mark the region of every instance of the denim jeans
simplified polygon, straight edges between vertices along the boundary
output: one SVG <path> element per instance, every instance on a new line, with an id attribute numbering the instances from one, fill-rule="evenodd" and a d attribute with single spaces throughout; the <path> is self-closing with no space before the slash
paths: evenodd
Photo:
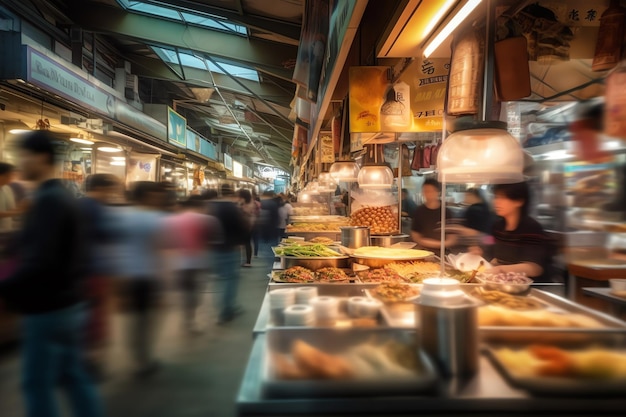
<path id="1" fill-rule="evenodd" d="M 84 368 L 83 358 L 81 350 L 85 316 L 84 306 L 76 305 L 65 309 L 40 314 L 26 315 L 23 320 L 23 387 L 28 417 L 58 417 L 59 413 L 55 398 L 55 390 L 58 385 L 62 386 L 67 393 L 75 417 L 100 417 L 104 415 L 96 389 Z"/>
<path id="2" fill-rule="evenodd" d="M 233 318 L 236 306 L 236 298 L 239 284 L 241 267 L 240 264 L 240 247 L 224 250 L 217 250 L 213 252 L 212 256 L 214 260 L 213 264 L 217 273 L 217 277 L 221 298 L 218 303 L 219 307 L 219 320 L 227 321 Z"/>

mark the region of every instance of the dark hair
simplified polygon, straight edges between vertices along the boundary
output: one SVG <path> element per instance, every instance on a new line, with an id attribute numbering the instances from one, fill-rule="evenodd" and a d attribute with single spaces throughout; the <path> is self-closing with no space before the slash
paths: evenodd
<path id="1" fill-rule="evenodd" d="M 403 188 L 401 189 L 401 193 L 409 194 L 407 193 L 409 193 L 408 190 L 409 189 Z"/>
<path id="2" fill-rule="evenodd" d="M 85 185 L 85 190 L 88 192 L 94 191 L 98 189 L 103 188 L 115 186 L 119 183 L 117 179 L 114 175 L 110 174 L 104 174 L 94 174 L 90 175 L 86 178 Z"/>
<path id="3" fill-rule="evenodd" d="M 50 165 L 54 165 L 56 151 L 53 137 L 47 130 L 36 130 L 25 134 L 20 146 L 21 149 L 35 154 L 43 154 L 47 156 L 47 163 Z"/>
<path id="4" fill-rule="evenodd" d="M 242 189 L 238 190 L 238 196 L 243 199 L 246 204 L 249 204 L 252 200 L 252 196 L 251 192 L 247 189 Z"/>
<path id="5" fill-rule="evenodd" d="M 474 195 L 476 197 L 481 200 L 482 203 L 485 203 L 486 201 L 481 190 L 477 188 L 468 188 L 465 192 L 465 193 Z"/>
<path id="6" fill-rule="evenodd" d="M 11 164 L 4 162 L 0 162 L 0 175 L 4 175 L 12 172 L 15 171 L 15 167 Z"/>
<path id="7" fill-rule="evenodd" d="M 218 197 L 218 192 L 214 189 L 209 189 L 205 191 L 204 191 L 201 197 L 205 200 L 210 200 L 214 199 Z"/>
<path id="8" fill-rule="evenodd" d="M 504 184 L 498 184 L 494 186 L 493 190 L 494 196 L 499 194 L 503 195 L 508 199 L 515 201 L 523 201 L 523 204 L 520 209 L 522 217 L 526 217 L 528 214 L 530 202 L 530 192 L 529 187 L 527 182 L 518 182 L 520 183 Z"/>
<path id="9" fill-rule="evenodd" d="M 150 194 L 159 193 L 163 192 L 163 188 L 158 183 L 150 181 L 139 181 L 134 183 L 132 191 L 132 200 L 136 203 L 142 204 L 150 202 L 149 201 Z"/>
<path id="10" fill-rule="evenodd" d="M 427 185 L 428 185 L 435 187 L 440 193 L 442 190 L 441 184 L 436 180 L 437 179 L 432 178 L 429 178 L 425 180 L 422 186 L 422 188 Z"/>
<path id="11" fill-rule="evenodd" d="M 205 202 L 202 196 L 194 195 L 195 196 L 191 196 L 186 200 L 182 203 L 182 206 L 186 208 L 202 208 L 205 206 Z"/>
<path id="12" fill-rule="evenodd" d="M 231 185 L 229 184 L 223 184 L 221 187 L 221 195 L 225 197 L 232 196 L 234 195 L 234 191 Z"/>

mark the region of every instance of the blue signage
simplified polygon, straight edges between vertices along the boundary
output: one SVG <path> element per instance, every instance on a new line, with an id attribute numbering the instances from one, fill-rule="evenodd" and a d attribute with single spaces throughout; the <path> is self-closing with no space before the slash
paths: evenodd
<path id="1" fill-rule="evenodd" d="M 217 160 L 217 153 L 216 148 L 214 144 L 202 138 L 200 142 L 200 154 L 214 160 Z"/>
<path id="2" fill-rule="evenodd" d="M 200 146 L 201 137 L 194 132 L 188 129 L 186 132 L 186 145 L 187 149 L 188 149 L 195 152 L 200 153 L 201 144 Z"/>
<path id="3" fill-rule="evenodd" d="M 187 129 L 186 119 L 174 111 L 172 108 L 168 107 L 168 124 L 167 128 L 168 138 L 169 143 L 185 148 L 187 147 L 187 139 L 186 135 Z"/>

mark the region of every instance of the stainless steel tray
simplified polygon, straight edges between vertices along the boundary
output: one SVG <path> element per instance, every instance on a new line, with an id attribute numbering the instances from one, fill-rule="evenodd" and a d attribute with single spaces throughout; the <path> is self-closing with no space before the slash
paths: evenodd
<path id="1" fill-rule="evenodd" d="M 328 284 L 319 284 L 305 284 L 308 286 L 314 286 L 318 287 L 318 294 L 324 296 L 346 297 L 359 296 L 365 296 L 365 289 L 374 287 L 377 284 L 348 284 L 344 283 Z M 255 335 L 266 332 L 270 326 L 270 309 L 269 296 L 266 292 L 260 311 L 253 329 L 253 334 Z M 295 288 L 303 286 L 302 284 L 290 283 L 271 283 L 267 286 L 269 291 L 279 288 Z M 388 327 L 385 320 L 380 316 L 379 326 Z"/>
<path id="2" fill-rule="evenodd" d="M 384 367 L 374 374 L 366 376 L 359 374 L 354 364 L 354 356 L 345 353 L 358 346 L 369 344 L 377 347 L 388 342 L 395 342 L 409 345 L 413 345 L 415 338 L 411 332 L 394 331 L 388 329 L 379 331 L 360 329 L 343 330 L 317 329 L 296 330 L 286 329 L 268 329 L 262 368 L 262 388 L 264 395 L 269 398 L 291 398 L 352 397 L 356 396 L 373 395 L 397 396 L 427 392 L 436 388 L 437 376 L 434 366 L 426 355 L 415 347 L 416 371 L 397 374 Z M 271 355 L 275 353 L 288 355 L 295 340 L 301 340 L 330 355 L 337 355 L 350 362 L 354 368 L 355 378 L 336 380 L 324 379 L 289 380 L 279 379 L 276 375 L 275 365 Z"/>
<path id="3" fill-rule="evenodd" d="M 616 318 L 573 302 L 562 297 L 543 291 L 532 288 L 529 295 L 547 305 L 550 310 L 561 311 L 565 314 L 572 313 L 582 314 L 595 319 L 605 326 L 600 328 L 527 327 L 515 326 L 480 326 L 479 331 L 482 340 L 488 342 L 525 343 L 539 340 L 544 343 L 557 342 L 575 344 L 591 340 L 605 341 L 609 342 L 626 340 L 626 323 Z M 416 329 L 414 305 L 398 304 L 399 305 L 386 304 L 380 312 L 390 327 L 397 328 Z M 467 291 L 478 284 L 462 284 L 461 287 Z"/>
<path id="4" fill-rule="evenodd" d="M 483 351 L 492 362 L 496 368 L 510 385 L 536 395 L 567 396 L 571 397 L 588 396 L 603 397 L 616 396 L 623 397 L 626 390 L 626 378 L 612 379 L 603 379 L 597 378 L 591 379 L 587 379 L 571 377 L 554 377 L 522 376 L 518 375 L 499 359 L 497 352 L 497 348 L 493 346 L 484 346 Z"/>

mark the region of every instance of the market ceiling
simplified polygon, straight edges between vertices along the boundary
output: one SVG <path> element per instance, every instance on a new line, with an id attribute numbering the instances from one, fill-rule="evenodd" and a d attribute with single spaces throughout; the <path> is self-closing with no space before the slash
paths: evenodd
<path id="1" fill-rule="evenodd" d="M 50 21 L 79 27 L 84 31 L 99 34 L 131 64 L 131 73 L 140 76 L 140 97 L 144 103 L 173 105 L 187 120 L 190 127 L 215 141 L 219 138 L 233 149 L 230 153 L 239 153 L 254 161 L 264 161 L 289 171 L 294 122 L 290 117 L 290 103 L 294 96 L 296 87 L 291 78 L 297 54 L 305 0 L 179 0 L 167 1 L 91 0 L 28 0 L 11 2 Z M 119 58 L 111 51 L 100 47 L 99 53 L 110 57 L 112 66 L 119 66 Z"/>

